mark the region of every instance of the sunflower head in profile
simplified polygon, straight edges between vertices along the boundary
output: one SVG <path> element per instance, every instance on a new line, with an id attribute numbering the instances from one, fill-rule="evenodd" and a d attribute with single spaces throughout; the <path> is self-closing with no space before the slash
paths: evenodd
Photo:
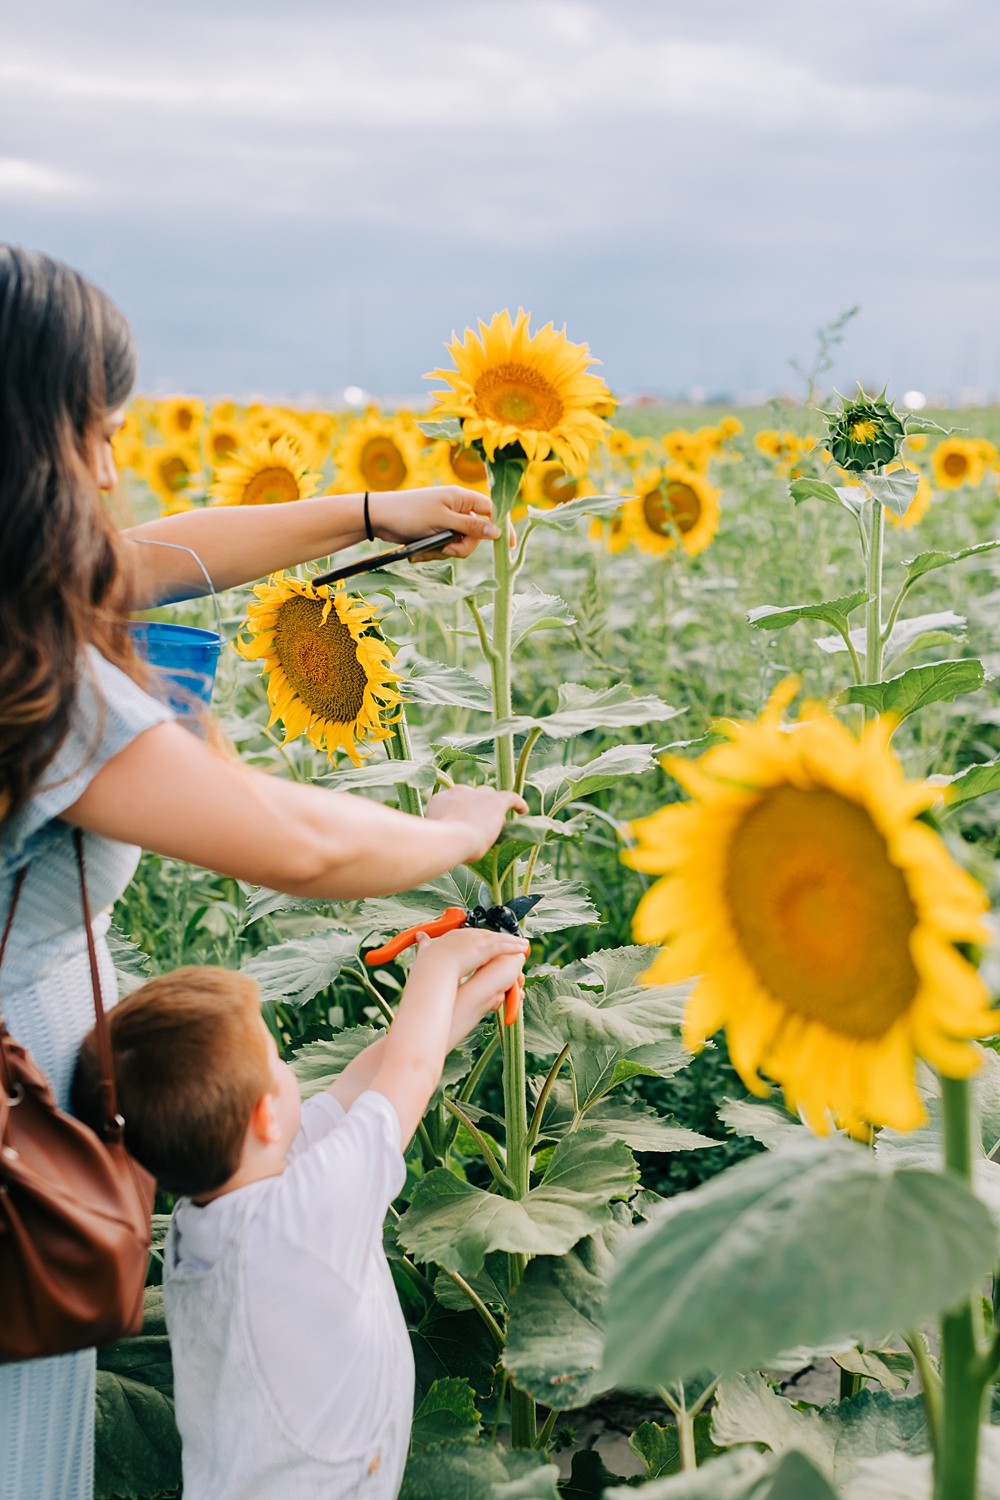
<path id="1" fill-rule="evenodd" d="M 361 763 L 363 745 L 388 738 L 393 730 L 383 722 L 383 713 L 401 703 L 391 653 L 376 624 L 374 607 L 342 590 L 332 594 L 327 586 L 314 590 L 310 582 L 277 573 L 254 589 L 258 602 L 248 608 L 249 641 L 240 637 L 236 647 L 247 660 L 262 661 L 271 713 L 268 729 L 279 720 L 284 724 L 284 745 L 304 734 L 311 744 L 332 758 L 339 747 L 356 765 Z"/>
<path id="2" fill-rule="evenodd" d="M 140 473 L 160 499 L 165 515 L 193 509 L 192 491 L 202 479 L 197 458 L 187 446 L 157 445 L 145 450 Z"/>
<path id="3" fill-rule="evenodd" d="M 932 462 L 935 484 L 938 489 L 956 489 L 967 485 L 975 487 L 982 482 L 985 466 L 984 459 L 977 442 L 953 437 L 946 437 L 939 442 L 932 455 Z"/>
<path id="4" fill-rule="evenodd" d="M 311 497 L 320 483 L 320 475 L 311 473 L 299 449 L 288 438 L 278 438 L 272 446 L 265 438 L 234 451 L 229 462 L 222 464 L 209 491 L 214 504 L 232 506 L 283 503 Z"/>
<path id="5" fill-rule="evenodd" d="M 967 1077 L 978 1065 L 971 1039 L 994 1034 L 1000 1021 L 974 968 L 955 946 L 988 942 L 981 915 L 987 904 L 979 886 L 954 863 L 938 835 L 918 817 L 940 794 L 923 784 L 906 782 L 888 742 L 894 724 L 886 717 L 867 727 L 860 741 L 828 713 L 813 709 L 793 727 L 780 725 L 781 709 L 799 687 L 794 678 L 781 685 L 758 723 L 721 725 L 730 740 L 694 762 L 664 761 L 693 800 L 670 805 L 634 825 L 638 845 L 623 857 L 635 868 L 660 877 L 639 902 L 633 928 L 637 942 L 663 945 L 645 979 L 658 984 L 699 976 L 685 1014 L 685 1040 L 695 1049 L 724 1026 L 732 1060 L 748 1088 L 766 1094 L 762 1073 L 782 1086 L 789 1105 L 822 1134 L 832 1120 L 860 1135 L 874 1124 L 912 1130 L 924 1117 L 914 1078 L 917 1056 L 951 1077 Z"/>
<path id="6" fill-rule="evenodd" d="M 556 458 L 528 464 L 518 495 L 518 502 L 542 509 L 551 509 L 561 504 L 593 494 L 594 486 L 585 478 L 579 478 L 567 472 L 565 466 Z"/>
<path id="7" fill-rule="evenodd" d="M 637 480 L 635 497 L 625 502 L 622 513 L 623 525 L 629 539 L 641 550 L 654 555 L 662 555 L 675 548 L 679 540 L 689 555 L 696 555 L 710 543 L 718 527 L 720 493 L 704 477 L 678 465 L 669 464 L 648 471 Z"/>
<path id="8" fill-rule="evenodd" d="M 905 423 L 883 392 L 872 399 L 859 387 L 858 395 L 853 400 L 843 400 L 840 411 L 828 413 L 828 433 L 826 445 L 835 463 L 846 473 L 876 472 L 899 458 L 906 435 Z"/>
<path id="9" fill-rule="evenodd" d="M 163 399 L 158 404 L 156 411 L 156 423 L 167 445 L 197 447 L 204 418 L 204 403 L 191 397 L 176 396 Z"/>
<path id="10" fill-rule="evenodd" d="M 381 416 L 374 408 L 349 425 L 341 436 L 334 453 L 337 475 L 336 487 L 341 493 L 393 491 L 417 487 L 428 481 L 428 464 L 423 455 L 424 436 L 409 414 L 399 414 L 391 418 Z"/>
<path id="11" fill-rule="evenodd" d="M 487 459 L 493 461 L 498 450 L 513 448 L 530 461 L 543 460 L 552 452 L 572 475 L 584 474 L 591 450 L 607 431 L 606 417 L 613 413 L 616 403 L 604 382 L 587 371 L 593 361 L 585 345 L 574 345 L 550 323 L 533 336 L 529 330 L 529 316 L 520 310 L 513 324 L 507 310 L 495 315 L 488 325 L 480 321 L 478 335 L 467 328 L 464 340 L 454 339 L 448 347 L 457 369 L 433 371 L 427 378 L 443 378 L 452 389 L 435 392 L 434 418 L 451 415 L 462 419 L 465 440 L 481 442 Z"/>

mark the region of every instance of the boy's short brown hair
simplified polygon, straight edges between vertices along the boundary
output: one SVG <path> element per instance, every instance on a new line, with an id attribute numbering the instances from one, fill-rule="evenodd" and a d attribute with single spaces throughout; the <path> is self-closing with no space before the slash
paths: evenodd
<path id="1" fill-rule="evenodd" d="M 135 1159 L 158 1179 L 160 1186 L 177 1195 L 199 1195 L 219 1189 L 237 1170 L 252 1111 L 260 1098 L 274 1088 L 265 1036 L 261 1033 L 258 985 L 244 974 L 219 968 L 190 967 L 156 977 L 131 993 L 108 1013 L 119 1111 L 124 1118 L 126 1146 Z M 82 1043 L 72 1089 L 73 1110 L 79 1118 L 97 1129 L 100 1124 L 99 1066 L 94 1031 Z"/>

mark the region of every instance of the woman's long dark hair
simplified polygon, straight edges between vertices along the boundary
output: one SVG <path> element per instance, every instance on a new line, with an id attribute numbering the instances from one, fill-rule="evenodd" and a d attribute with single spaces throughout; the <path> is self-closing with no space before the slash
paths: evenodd
<path id="1" fill-rule="evenodd" d="M 84 646 L 90 644 L 140 682 L 144 675 L 129 641 L 124 617 L 131 606 L 131 588 L 120 542 L 101 501 L 92 467 L 92 446 L 99 439 L 106 414 L 124 404 L 134 384 L 137 361 L 135 342 L 125 318 L 108 297 L 72 269 L 42 254 L 0 244 L 0 821 L 22 806 L 67 734 Z"/>

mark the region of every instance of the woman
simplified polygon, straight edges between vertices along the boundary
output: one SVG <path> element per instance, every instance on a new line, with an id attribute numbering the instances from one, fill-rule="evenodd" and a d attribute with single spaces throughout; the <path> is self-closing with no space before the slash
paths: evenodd
<path id="1" fill-rule="evenodd" d="M 288 893 L 334 899 L 384 894 L 411 886 L 482 855 L 493 844 L 508 809 L 526 810 L 514 794 L 460 787 L 432 798 L 422 821 L 370 801 L 268 777 L 229 761 L 173 722 L 169 710 L 145 691 L 147 673 L 132 652 L 125 622 L 128 611 L 177 594 L 177 551 L 134 544 L 144 537 L 193 547 L 219 589 L 353 545 L 364 536 L 363 496 L 331 496 L 256 510 L 208 511 L 168 519 L 116 535 L 98 493 L 117 483 L 110 446 L 136 375 L 136 352 L 128 324 L 110 301 L 74 271 L 44 256 L 0 246 L 0 920 L 5 920 L 17 871 L 29 865 L 0 978 L 0 1002 L 7 1027 L 46 1071 L 60 1106 L 66 1109 L 76 1052 L 92 1021 L 92 1000 L 70 826 L 84 828 L 88 886 L 101 951 L 104 1004 L 115 1002 L 114 972 L 103 939 L 111 908 L 133 875 L 142 847 Z M 94 1352 L 0 1367 L 0 1500 L 87 1500 L 92 1491 Z M 466 557 L 484 536 L 495 537 L 488 499 L 458 488 L 439 488 L 373 496 L 370 508 L 372 527 L 385 539 L 399 542 L 449 528 L 462 535 L 446 551 Z"/>

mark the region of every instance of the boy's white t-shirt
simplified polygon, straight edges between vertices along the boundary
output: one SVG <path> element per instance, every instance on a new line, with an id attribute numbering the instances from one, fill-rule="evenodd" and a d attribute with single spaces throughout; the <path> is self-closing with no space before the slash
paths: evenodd
<path id="1" fill-rule="evenodd" d="M 346 1112 L 329 1094 L 318 1094 L 302 1107 L 302 1126 L 283 1173 L 222 1196 L 202 1208 L 183 1198 L 176 1207 L 165 1248 L 164 1299 L 174 1365 L 176 1413 L 181 1439 L 185 1500 L 337 1500 L 347 1496 L 395 1497 L 405 1464 L 413 1402 L 413 1362 L 409 1339 L 382 1244 L 382 1220 L 406 1178 L 396 1110 L 383 1095 L 369 1090 Z"/>

